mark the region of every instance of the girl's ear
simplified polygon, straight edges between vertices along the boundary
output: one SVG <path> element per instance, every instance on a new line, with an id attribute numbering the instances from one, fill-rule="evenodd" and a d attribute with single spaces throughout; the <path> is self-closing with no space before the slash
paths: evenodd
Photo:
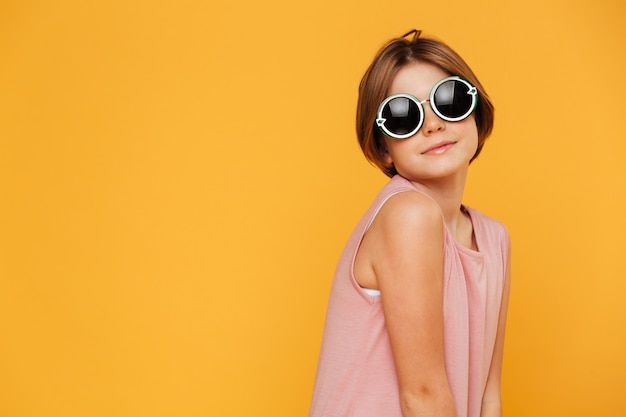
<path id="1" fill-rule="evenodd" d="M 393 166 L 393 160 L 390 154 L 386 148 L 384 151 L 384 159 L 385 163 L 389 166 Z"/>
<path id="2" fill-rule="evenodd" d="M 388 152 L 385 152 L 384 156 L 385 168 L 386 170 L 391 171 L 395 171 L 393 160 L 391 156 Z"/>
<path id="3" fill-rule="evenodd" d="M 390 153 L 389 154 L 386 138 L 383 138 L 381 142 L 380 151 L 381 157 L 382 155 L 381 162 L 384 162 L 384 165 L 386 169 L 393 169 L 394 164 L 393 159 Z"/>

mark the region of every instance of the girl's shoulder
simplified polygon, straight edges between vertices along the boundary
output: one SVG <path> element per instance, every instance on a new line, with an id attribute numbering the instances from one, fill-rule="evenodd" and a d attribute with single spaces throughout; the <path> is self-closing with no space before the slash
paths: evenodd
<path id="1" fill-rule="evenodd" d="M 377 198 L 379 207 L 386 203 L 393 200 L 394 204 L 402 206 L 407 204 L 410 208 L 415 205 L 439 209 L 438 204 L 429 196 L 415 187 L 410 181 L 399 175 L 395 175 L 380 191 Z"/>
<path id="2" fill-rule="evenodd" d="M 398 175 L 396 175 L 381 189 L 372 208 L 374 211 L 372 215 L 374 221 L 386 227 L 394 228 L 398 227 L 405 228 L 421 229 L 428 228 L 432 230 L 442 229 L 444 227 L 443 215 L 439 206 L 431 197 L 419 190 L 408 180 Z"/>
<path id="3" fill-rule="evenodd" d="M 432 198 L 414 188 L 408 188 L 397 190 L 383 201 L 376 216 L 376 221 L 379 226 L 396 233 L 402 233 L 409 230 L 439 234 L 443 232 L 444 226 L 443 215 L 439 206 Z"/>

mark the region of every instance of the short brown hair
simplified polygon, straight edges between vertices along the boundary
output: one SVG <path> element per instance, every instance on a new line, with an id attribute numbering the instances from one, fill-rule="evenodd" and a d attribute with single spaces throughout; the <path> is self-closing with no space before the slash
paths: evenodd
<path id="1" fill-rule="evenodd" d="M 478 156 L 493 127 L 494 113 L 494 108 L 485 90 L 476 76 L 468 65 L 457 53 L 444 43 L 436 39 L 422 36 L 420 30 L 412 30 L 401 37 L 392 39 L 382 47 L 365 73 L 360 83 L 357 107 L 356 127 L 359 144 L 367 159 L 390 177 L 397 173 L 394 167 L 385 162 L 386 149 L 383 133 L 375 127 L 376 112 L 380 103 L 387 97 L 391 83 L 400 69 L 410 63 L 417 62 L 427 63 L 438 67 L 450 75 L 457 75 L 468 80 L 477 88 L 479 100 L 474 114 L 478 133 L 478 146 L 472 161 Z"/>

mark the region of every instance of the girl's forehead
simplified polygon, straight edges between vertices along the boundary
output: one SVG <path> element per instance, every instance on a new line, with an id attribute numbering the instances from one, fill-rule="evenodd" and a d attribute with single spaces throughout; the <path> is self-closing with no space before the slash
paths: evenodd
<path id="1" fill-rule="evenodd" d="M 391 94 L 400 93 L 409 93 L 415 95 L 428 95 L 432 87 L 440 80 L 450 75 L 435 65 L 419 62 L 406 65 L 400 69 L 394 78 L 389 89 Z"/>

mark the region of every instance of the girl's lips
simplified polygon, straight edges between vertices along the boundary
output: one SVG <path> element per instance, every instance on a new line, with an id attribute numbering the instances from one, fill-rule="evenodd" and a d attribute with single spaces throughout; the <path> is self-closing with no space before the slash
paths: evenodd
<path id="1" fill-rule="evenodd" d="M 421 154 L 428 155 L 437 155 L 443 153 L 455 144 L 455 142 L 454 142 L 448 141 L 450 142 L 441 142 L 429 148 Z"/>

